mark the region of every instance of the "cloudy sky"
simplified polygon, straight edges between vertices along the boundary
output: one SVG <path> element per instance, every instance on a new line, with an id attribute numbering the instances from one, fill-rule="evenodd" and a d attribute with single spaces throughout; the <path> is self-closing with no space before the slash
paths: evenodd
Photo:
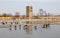
<path id="1" fill-rule="evenodd" d="M 18 12 L 22 15 L 23 13 L 23 16 L 26 12 L 25 8 L 26 9 L 25 7 L 28 6 L 28 5 L 33 7 L 33 14 L 38 14 L 39 13 L 39 9 L 44 9 L 47 13 L 54 14 L 56 15 L 57 13 L 57 15 L 60 14 L 60 0 L 0 0 L 0 14 L 5 13 L 9 13 L 7 14 L 12 13 L 13 14 L 17 12 Z"/>

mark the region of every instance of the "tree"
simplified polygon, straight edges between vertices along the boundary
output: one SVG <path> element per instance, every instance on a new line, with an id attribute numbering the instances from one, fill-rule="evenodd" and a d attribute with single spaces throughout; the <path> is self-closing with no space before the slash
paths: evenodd
<path id="1" fill-rule="evenodd" d="M 13 20 L 17 20 L 15 19 L 19 18 L 19 16 L 20 16 L 18 12 L 15 13 L 15 16 L 12 17 Z"/>
<path id="2" fill-rule="evenodd" d="M 5 17 L 8 15 L 5 13 L 3 14 L 1 15 Z"/>
<path id="3" fill-rule="evenodd" d="M 15 17 L 19 17 L 20 16 L 18 12 L 16 12 L 15 15 Z"/>

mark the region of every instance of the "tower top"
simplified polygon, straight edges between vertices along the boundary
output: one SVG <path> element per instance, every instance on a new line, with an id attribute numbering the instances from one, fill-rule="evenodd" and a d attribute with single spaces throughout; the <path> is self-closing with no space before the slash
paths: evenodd
<path id="1" fill-rule="evenodd" d="M 32 6 L 26 6 L 26 16 L 28 17 L 32 17 Z"/>

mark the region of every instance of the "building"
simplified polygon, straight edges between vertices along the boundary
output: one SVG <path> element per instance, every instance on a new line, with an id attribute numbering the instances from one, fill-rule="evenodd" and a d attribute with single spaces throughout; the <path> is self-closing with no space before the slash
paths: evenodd
<path id="1" fill-rule="evenodd" d="M 30 20 L 25 23 L 29 24 L 32 24 L 32 6 L 26 6 L 26 15 L 29 19 L 27 20 Z"/>
<path id="2" fill-rule="evenodd" d="M 32 17 L 32 6 L 26 6 L 26 16 L 30 18 Z"/>

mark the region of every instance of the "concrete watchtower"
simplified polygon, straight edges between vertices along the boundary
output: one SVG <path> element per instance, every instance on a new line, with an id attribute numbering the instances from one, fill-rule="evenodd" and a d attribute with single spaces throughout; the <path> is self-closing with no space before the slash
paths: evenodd
<path id="1" fill-rule="evenodd" d="M 26 6 L 26 16 L 30 18 L 32 17 L 32 6 Z"/>
<path id="2" fill-rule="evenodd" d="M 27 24 L 32 24 L 32 6 L 26 6 L 26 15 L 29 19 L 29 21 L 27 21 Z"/>

